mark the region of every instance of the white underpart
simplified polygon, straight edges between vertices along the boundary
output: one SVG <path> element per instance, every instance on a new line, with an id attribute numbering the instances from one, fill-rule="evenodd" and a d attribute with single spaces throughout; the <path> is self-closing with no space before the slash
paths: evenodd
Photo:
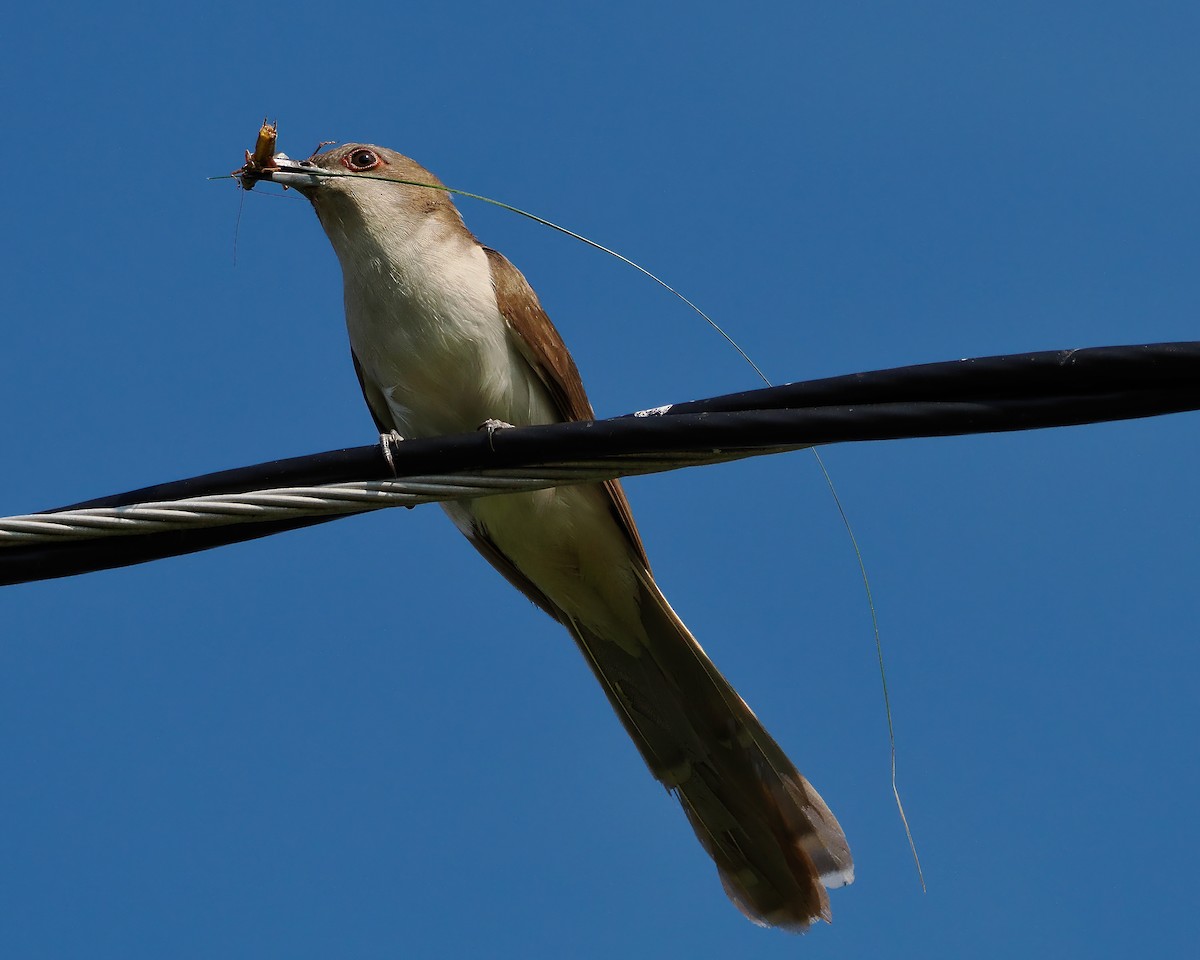
<path id="1" fill-rule="evenodd" d="M 555 422 L 560 419 L 546 389 L 515 346 L 513 336 L 496 303 L 488 256 L 465 230 L 430 217 L 407 223 L 391 209 L 375 218 L 367 206 L 365 221 L 343 226 L 334 215 L 325 214 L 325 225 L 343 267 L 348 333 L 365 379 L 385 397 L 394 427 L 406 439 L 473 431 L 490 418 L 518 425 Z M 597 488 L 570 487 L 443 505 L 456 524 L 468 536 L 481 531 L 567 615 L 603 633 L 640 634 L 643 630 L 632 599 L 635 574 L 628 544 L 612 517 L 606 496 Z"/>

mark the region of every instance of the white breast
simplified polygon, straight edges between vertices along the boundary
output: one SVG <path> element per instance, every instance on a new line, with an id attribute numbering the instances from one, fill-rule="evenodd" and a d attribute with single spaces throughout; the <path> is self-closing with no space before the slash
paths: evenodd
<path id="1" fill-rule="evenodd" d="M 508 326 L 497 307 L 487 255 L 469 234 L 447 231 L 442 224 L 432 223 L 399 240 L 393 237 L 382 257 L 377 244 L 374 257 L 343 257 L 346 316 L 351 345 L 367 378 L 388 401 L 397 431 L 410 438 L 474 430 L 488 418 L 518 424 L 557 420 L 544 389 L 512 344 Z"/>

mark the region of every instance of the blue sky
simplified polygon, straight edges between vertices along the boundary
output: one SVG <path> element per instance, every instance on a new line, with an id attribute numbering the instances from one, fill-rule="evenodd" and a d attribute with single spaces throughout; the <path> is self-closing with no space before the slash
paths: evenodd
<path id="1" fill-rule="evenodd" d="M 1194 940 L 1197 773 L 1197 416 L 1181 417 L 1018 435 L 860 445 L 824 453 L 866 554 L 883 632 L 899 742 L 901 783 L 930 888 L 922 894 L 890 794 L 886 731 L 867 608 L 848 539 L 809 454 L 635 480 L 628 489 L 662 587 L 694 632 L 838 814 L 857 859 L 857 883 L 832 895 L 834 922 L 796 939 L 750 926 L 730 906 L 677 807 L 649 777 L 565 634 L 490 571 L 435 508 L 366 517 L 158 564 L 0 592 L 0 952 L 6 957 L 753 956 L 1180 956 Z M 337 263 L 306 203 L 204 179 L 237 167 L 264 114 L 279 118 L 281 147 L 298 156 L 323 139 L 375 141 L 413 155 L 452 185 L 518 203 L 644 262 L 721 321 L 777 382 L 970 355 L 1195 338 L 1199 303 L 1196 102 L 1200 16 L 1195 3 L 458 4 L 143 7 L 64 3 L 9 14 L 0 43 L 0 93 L 6 129 L 1 513 L 19 513 L 240 464 L 371 442 L 374 433 L 348 361 Z M 602 415 L 755 386 L 753 373 L 695 317 L 631 269 L 519 218 L 466 201 L 468 225 L 523 269 L 569 342 Z"/>

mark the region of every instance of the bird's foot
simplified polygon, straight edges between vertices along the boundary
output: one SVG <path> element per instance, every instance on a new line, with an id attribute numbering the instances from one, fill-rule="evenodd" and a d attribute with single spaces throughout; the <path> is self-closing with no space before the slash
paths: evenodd
<path id="1" fill-rule="evenodd" d="M 495 450 L 493 438 L 497 430 L 514 428 L 513 424 L 497 419 L 489 419 L 478 426 L 477 430 L 482 431 L 486 430 L 488 435 L 489 445 L 493 452 Z"/>
<path id="2" fill-rule="evenodd" d="M 383 455 L 391 470 L 393 476 L 398 476 L 393 453 L 393 446 L 403 442 L 404 438 L 395 430 L 385 434 L 380 434 L 379 440 Z"/>

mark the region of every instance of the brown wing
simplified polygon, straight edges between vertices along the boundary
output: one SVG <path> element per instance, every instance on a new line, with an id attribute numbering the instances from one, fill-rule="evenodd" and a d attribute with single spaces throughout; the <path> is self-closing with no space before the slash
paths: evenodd
<path id="1" fill-rule="evenodd" d="M 477 547 L 506 577 L 571 631 L 620 718 L 654 775 L 678 797 L 696 834 L 717 865 L 725 890 L 739 908 L 755 922 L 801 931 L 818 918 L 830 919 L 826 887 L 851 881 L 854 869 L 845 837 L 832 813 L 714 666 L 659 591 L 646 567 L 634 599 L 645 631 L 644 640 L 615 637 L 593 629 L 554 607 L 487 538 L 485 530 L 468 532 Z M 594 417 L 574 362 L 523 276 L 500 254 L 487 249 L 499 306 L 525 359 L 544 382 L 564 421 Z M 644 564 L 645 556 L 628 504 L 618 483 L 605 483 L 615 517 Z"/>
<path id="2" fill-rule="evenodd" d="M 483 247 L 490 263 L 493 284 L 500 310 L 513 332 L 520 352 L 548 389 L 563 421 L 592 420 L 595 416 L 576 365 L 564 342 L 542 307 L 535 293 L 522 274 L 498 251 Z M 649 570 L 649 563 L 628 502 L 618 481 L 607 481 L 603 485 L 610 498 L 614 516 L 624 531 L 638 558 Z"/>

